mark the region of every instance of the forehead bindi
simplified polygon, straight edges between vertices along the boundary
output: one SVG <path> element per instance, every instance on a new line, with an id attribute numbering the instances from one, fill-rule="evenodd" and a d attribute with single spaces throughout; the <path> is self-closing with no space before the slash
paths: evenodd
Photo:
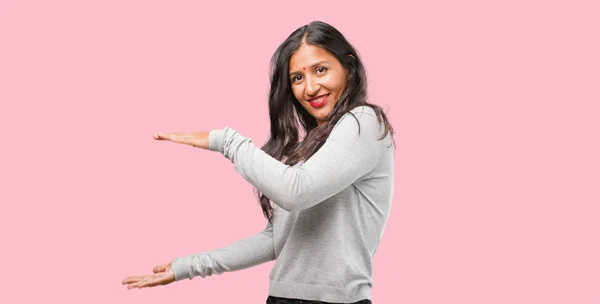
<path id="1" fill-rule="evenodd" d="M 302 66 L 301 70 L 305 71 L 310 68 L 316 68 L 317 66 L 324 65 L 328 65 L 329 63 L 328 61 L 324 60 L 320 60 L 316 62 L 311 64 L 308 66 Z M 300 71 L 298 70 L 290 70 L 290 73 L 288 74 L 292 75 L 300 73 Z"/>
<path id="2" fill-rule="evenodd" d="M 311 45 L 304 45 L 295 52 L 290 59 L 289 66 L 290 75 L 311 69 L 311 68 L 321 64 L 329 64 L 335 60 L 335 58 L 325 50 L 319 47 Z"/>

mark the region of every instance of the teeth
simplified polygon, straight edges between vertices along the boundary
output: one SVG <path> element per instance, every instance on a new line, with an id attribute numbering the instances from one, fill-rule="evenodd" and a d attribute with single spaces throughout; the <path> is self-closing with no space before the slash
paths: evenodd
<path id="1" fill-rule="evenodd" d="M 309 102 L 319 102 L 326 98 L 328 96 L 326 95 L 323 96 L 317 99 L 312 100 Z"/>

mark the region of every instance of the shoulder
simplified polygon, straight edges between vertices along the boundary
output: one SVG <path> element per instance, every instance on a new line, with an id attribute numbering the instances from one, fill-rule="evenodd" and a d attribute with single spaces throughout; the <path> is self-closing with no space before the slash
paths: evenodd
<path id="1" fill-rule="evenodd" d="M 366 106 L 360 106 L 351 110 L 347 113 L 342 116 L 336 125 L 336 128 L 338 124 L 349 125 L 353 125 L 357 127 L 355 128 L 361 127 L 364 125 L 369 128 L 376 128 L 378 124 L 377 114 L 373 108 Z"/>
<path id="2" fill-rule="evenodd" d="M 378 116 L 377 115 L 374 109 L 368 106 L 364 105 L 363 106 L 359 106 L 349 111 L 355 114 L 363 115 L 364 114 L 374 117 Z"/>
<path id="3" fill-rule="evenodd" d="M 351 110 L 347 113 L 343 115 L 333 128 L 332 133 L 335 131 L 339 132 L 350 133 L 356 135 L 362 134 L 365 132 L 370 135 L 379 136 L 380 130 L 380 125 L 375 110 L 368 106 L 360 106 Z"/>

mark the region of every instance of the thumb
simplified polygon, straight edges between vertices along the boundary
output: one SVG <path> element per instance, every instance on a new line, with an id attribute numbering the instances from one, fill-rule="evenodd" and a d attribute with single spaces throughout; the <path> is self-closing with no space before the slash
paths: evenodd
<path id="1" fill-rule="evenodd" d="M 156 266 L 153 268 L 153 272 L 155 273 L 164 272 L 166 269 L 168 265 L 167 264 L 163 264 L 161 265 Z"/>

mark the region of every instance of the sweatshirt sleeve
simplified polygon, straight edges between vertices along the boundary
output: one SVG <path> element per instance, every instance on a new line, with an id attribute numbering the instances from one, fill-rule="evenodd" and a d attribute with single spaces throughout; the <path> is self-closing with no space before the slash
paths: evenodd
<path id="1" fill-rule="evenodd" d="M 323 146 L 310 158 L 299 166 L 289 166 L 270 156 L 254 144 L 251 139 L 243 136 L 229 127 L 209 132 L 209 150 L 220 152 L 228 159 L 234 163 L 235 170 L 245 179 L 280 207 L 287 211 L 294 211 L 309 208 L 340 192 L 359 180 L 369 177 L 376 168 L 382 155 L 383 141 L 378 139 L 382 136 L 379 122 L 373 109 L 366 106 L 361 106 L 350 111 L 356 115 L 356 119 L 351 113 L 347 113 L 337 122 Z"/>
<path id="2" fill-rule="evenodd" d="M 269 222 L 264 230 L 250 237 L 241 240 L 229 246 L 211 251 L 175 258 L 172 263 L 171 268 L 175 276 L 176 282 L 187 278 L 191 280 L 196 276 L 206 277 L 215 274 L 219 275 L 225 272 L 231 272 L 255 266 L 275 259 L 273 240 L 273 230 L 272 226 Z"/>

